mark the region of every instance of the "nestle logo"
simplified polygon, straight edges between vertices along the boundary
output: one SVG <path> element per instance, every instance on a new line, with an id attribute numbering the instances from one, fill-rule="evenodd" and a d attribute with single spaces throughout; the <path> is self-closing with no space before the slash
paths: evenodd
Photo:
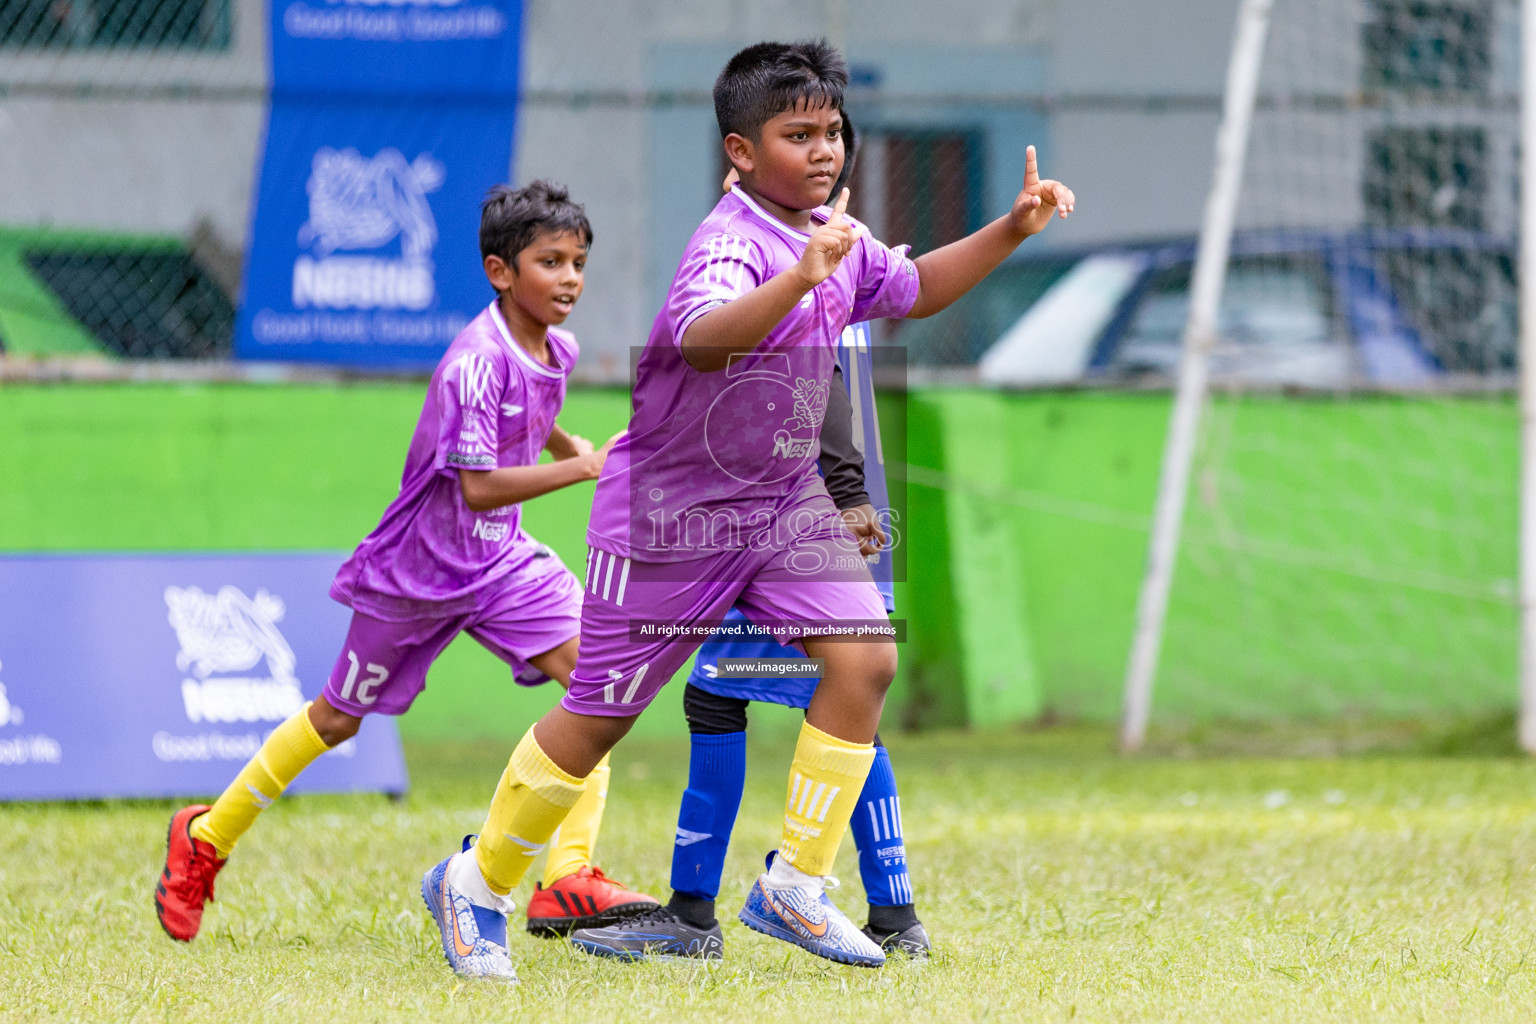
<path id="1" fill-rule="evenodd" d="M 507 537 L 510 530 L 510 524 L 505 522 L 489 523 L 477 518 L 472 531 L 472 536 L 492 542 L 498 542 L 503 540 Z"/>
<path id="2" fill-rule="evenodd" d="M 790 437 L 787 433 L 780 431 L 775 438 L 773 454 L 784 458 L 795 459 L 803 459 L 811 453 L 813 447 L 816 443 L 816 439 L 799 439 Z"/>
<path id="3" fill-rule="evenodd" d="M 296 308 L 317 307 L 335 309 L 398 309 L 421 310 L 430 306 L 436 294 L 431 262 L 356 256 L 331 256 L 316 260 L 307 256 L 299 256 L 293 266 L 292 301 Z"/>
<path id="4" fill-rule="evenodd" d="M 287 679 L 244 679 L 225 678 L 207 680 L 200 683 L 189 678 L 182 681 L 182 694 L 187 717 L 194 722 L 233 722 L 284 721 L 303 707 L 304 698 L 295 680 Z"/>
<path id="5" fill-rule="evenodd" d="M 286 613 L 282 599 L 259 589 L 253 598 L 234 586 L 224 586 L 212 595 L 195 586 L 184 588 L 170 586 L 164 592 L 169 621 L 179 640 L 177 667 L 199 678 L 183 678 L 181 688 L 187 718 L 194 722 L 283 721 L 303 706 L 303 696 L 294 672 L 296 662 L 293 651 L 277 627 Z M 265 677 L 214 675 L 248 671 L 264 660 L 269 674 Z"/>
<path id="6" fill-rule="evenodd" d="M 447 175 L 443 164 L 425 152 L 409 163 L 398 149 L 386 148 L 367 158 L 356 150 L 322 147 L 314 154 L 308 183 L 309 217 L 298 233 L 299 245 L 312 248 L 314 256 L 300 255 L 293 265 L 292 300 L 296 308 L 425 310 L 436 298 L 431 256 L 439 235 L 427 195 L 440 189 Z M 398 258 L 384 248 L 398 241 Z M 356 255 L 335 255 L 340 251 L 368 253 Z"/>

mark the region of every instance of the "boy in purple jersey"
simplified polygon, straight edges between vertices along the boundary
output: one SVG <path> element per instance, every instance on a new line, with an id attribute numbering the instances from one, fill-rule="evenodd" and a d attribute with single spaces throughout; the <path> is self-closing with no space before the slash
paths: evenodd
<path id="1" fill-rule="evenodd" d="M 523 737 L 495 794 L 474 855 L 480 878 L 447 877 L 451 857 L 427 873 L 423 886 L 439 887 L 445 907 L 468 903 L 480 914 L 437 915 L 450 965 L 463 974 L 486 973 L 482 963 L 456 952 L 495 908 L 469 888 L 508 893 L 526 870 L 525 850 L 542 846 L 583 793 L 585 777 L 734 604 L 753 622 L 823 662 L 823 677 L 810 704 L 791 768 L 781 844 L 748 894 L 742 922 L 832 960 L 868 966 L 882 965 L 886 957 L 826 897 L 826 878 L 875 755 L 872 743 L 897 657 L 883 604 L 855 540 L 836 510 L 815 467 L 837 340 L 848 324 L 877 317 L 929 316 L 953 303 L 1055 215 L 1067 216 L 1075 199 L 1065 185 L 1039 179 L 1031 147 L 1024 184 L 1009 213 L 970 236 L 912 261 L 870 238 L 845 216 L 848 190 L 824 207 L 844 159 L 840 111 L 848 74 L 841 56 L 826 43 L 763 44 L 738 52 L 720 75 L 713 91 L 723 145 L 741 180 L 695 232 L 637 366 L 631 425 L 599 477 L 588 537 L 592 550 L 581 627 L 582 649 L 565 698 Z"/>
<path id="2" fill-rule="evenodd" d="M 573 336 L 558 329 L 580 296 L 592 229 L 583 211 L 557 186 L 537 181 L 523 189 L 495 188 L 483 205 L 480 240 L 485 271 L 499 296 L 454 339 L 432 376 L 396 499 L 336 575 L 330 594 L 354 612 L 344 647 L 321 696 L 278 727 L 215 804 L 185 807 L 172 818 L 165 869 L 155 895 L 160 923 L 171 936 L 186 942 L 196 935 L 216 876 L 239 838 L 307 765 L 327 750 L 354 736 L 368 713 L 403 714 L 424 687 L 429 666 L 459 632 L 466 632 L 509 665 L 518 684 L 535 685 L 553 678 L 566 687 L 576 659 L 581 597 L 575 578 L 558 557 L 520 528 L 520 502 L 599 475 L 617 437 L 599 450 L 555 424 L 579 350 Z M 606 789 L 606 769 L 596 767 L 584 815 L 575 816 L 551 855 L 544 882 L 530 904 L 530 929 L 563 932 L 598 916 L 617 920 L 655 905 L 651 897 L 629 892 L 589 865 Z M 538 465 L 545 449 L 556 461 Z"/>
<path id="3" fill-rule="evenodd" d="M 818 679 L 811 677 L 741 677 L 720 672 L 722 659 L 802 660 L 804 653 L 769 639 L 741 638 L 746 618 L 733 607 L 722 626 L 699 648 L 682 697 L 690 734 L 689 778 L 678 816 L 671 871 L 673 893 L 668 903 L 614 925 L 571 931 L 571 943 L 595 955 L 629 960 L 662 957 L 721 958 L 725 940 L 715 910 L 727 850 L 745 786 L 748 704 L 754 700 L 807 709 Z M 832 500 L 858 538 L 889 612 L 894 612 L 894 581 L 885 528 L 891 521 L 875 395 L 868 323 L 847 327 L 838 347 L 838 362 L 821 431 L 819 469 Z M 900 800 L 889 755 L 877 731 L 874 739 L 875 759 L 850 823 L 869 909 L 865 934 L 885 950 L 925 959 L 932 948 L 925 928 L 917 916 L 901 821 Z M 850 179 L 859 148 L 853 122 L 844 110 L 842 130 L 846 158 L 833 195 Z M 722 186 L 727 193 L 739 179 L 733 167 Z"/>

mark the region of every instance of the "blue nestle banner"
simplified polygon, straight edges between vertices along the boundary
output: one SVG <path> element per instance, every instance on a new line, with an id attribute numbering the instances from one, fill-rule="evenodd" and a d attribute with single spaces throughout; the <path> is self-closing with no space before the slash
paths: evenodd
<path id="1" fill-rule="evenodd" d="M 521 0 L 406 0 L 402 3 L 275 1 L 271 9 L 272 101 L 256 190 L 236 348 L 241 357 L 373 366 L 431 366 L 461 328 L 493 297 L 479 265 L 478 207 L 488 188 L 507 179 L 515 124 L 521 20 Z"/>
<path id="2" fill-rule="evenodd" d="M 180 556 L 102 556 L 0 557 L 0 800 L 214 795 L 220 793 L 273 728 L 321 691 L 346 635 L 350 612 L 326 596 L 340 555 Z M 405 791 L 407 778 L 393 719 L 370 715 L 357 736 L 324 755 L 295 781 L 291 792 Z"/>
<path id="3" fill-rule="evenodd" d="M 270 0 L 273 96 L 305 99 L 352 96 L 374 99 L 396 97 L 434 97 L 454 100 L 515 102 L 519 81 L 521 0 L 298 0 Z"/>

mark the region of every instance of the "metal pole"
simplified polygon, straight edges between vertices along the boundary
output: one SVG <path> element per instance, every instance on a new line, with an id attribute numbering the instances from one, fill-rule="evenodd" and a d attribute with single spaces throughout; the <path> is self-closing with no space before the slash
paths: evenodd
<path id="1" fill-rule="evenodd" d="M 1121 736 L 1122 750 L 1133 751 L 1142 746 L 1150 713 L 1152 693 L 1179 542 L 1184 506 L 1207 385 L 1209 354 L 1215 340 L 1218 315 L 1262 59 L 1273 0 L 1244 0 L 1238 16 L 1216 143 L 1213 182 L 1204 213 L 1193 275 L 1189 316 L 1184 333 L 1176 395 L 1161 473 L 1145 575 L 1139 598 L 1134 639 L 1127 670 Z"/>
<path id="2" fill-rule="evenodd" d="M 1536 202 L 1532 201 L 1536 183 L 1536 77 L 1536 0 L 1521 0 L 1521 122 L 1519 298 L 1519 387 L 1521 422 L 1521 466 L 1519 548 L 1520 637 L 1520 703 L 1519 740 L 1523 749 L 1536 754 Z"/>

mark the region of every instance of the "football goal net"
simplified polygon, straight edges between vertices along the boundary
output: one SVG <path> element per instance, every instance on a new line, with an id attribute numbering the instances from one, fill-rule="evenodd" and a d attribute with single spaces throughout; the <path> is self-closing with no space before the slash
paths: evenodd
<path id="1" fill-rule="evenodd" d="M 1519 0 L 1242 0 L 1236 27 L 1207 207 L 1194 263 L 1172 263 L 1151 273 L 1120 359 L 1176 376 L 1177 386 L 1126 682 L 1122 742 L 1129 750 L 1141 745 L 1151 716 L 1409 717 L 1449 709 L 1476 716 L 1513 707 L 1521 686 L 1521 404 L 1518 398 L 1521 37 Z"/>

